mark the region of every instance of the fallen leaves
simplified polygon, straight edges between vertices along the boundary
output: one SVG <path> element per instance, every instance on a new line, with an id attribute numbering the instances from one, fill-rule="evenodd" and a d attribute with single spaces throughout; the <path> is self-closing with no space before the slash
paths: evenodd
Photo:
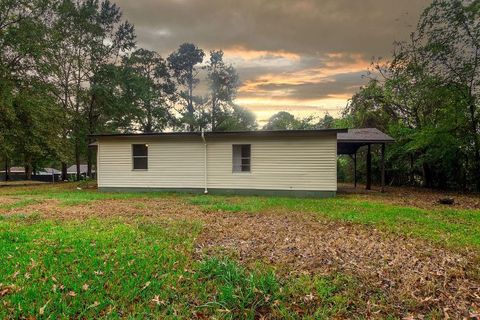
<path id="1" fill-rule="evenodd" d="M 152 300 L 150 301 L 156 305 L 166 305 L 166 302 L 163 300 L 161 300 L 159 295 L 155 295 L 154 298 L 150 299 Z"/>
<path id="2" fill-rule="evenodd" d="M 45 303 L 46 304 L 42 306 L 39 310 L 39 315 L 44 315 L 45 309 L 49 303 L 50 303 L 51 299 L 49 300 Z"/>
<path id="3" fill-rule="evenodd" d="M 148 280 L 142 288 L 141 291 L 145 290 L 146 288 L 150 286 L 151 282 L 149 281 Z"/>
<path id="4" fill-rule="evenodd" d="M 56 199 L 33 204 L 26 209 L 39 211 L 42 216 L 57 219 L 87 219 L 95 216 L 100 218 L 119 217 L 130 219 L 141 217 L 147 222 L 156 223 L 175 220 L 196 219 L 204 222 L 204 231 L 196 242 L 198 255 L 208 254 L 218 249 L 236 253 L 242 262 L 247 263 L 259 260 L 282 266 L 297 274 L 329 274 L 337 272 L 358 277 L 365 288 L 373 288 L 382 292 L 388 300 L 382 303 L 389 304 L 398 315 L 411 314 L 404 319 L 418 319 L 430 310 L 435 309 L 452 318 L 478 317 L 480 302 L 479 280 L 472 275 L 478 266 L 472 266 L 473 258 L 437 247 L 408 236 L 392 236 L 370 227 L 353 224 L 312 219 L 310 215 L 291 212 L 268 212 L 253 214 L 216 212 L 212 213 L 204 212 L 198 207 L 187 205 L 177 198 L 143 199 L 141 208 L 130 200 L 102 200 L 74 206 L 59 206 Z M 363 198 L 429 208 L 439 196 L 435 193 L 402 190 L 387 191 L 387 196 L 379 194 L 358 195 Z M 456 199 L 455 208 L 469 207 L 480 208 L 477 198 L 458 195 Z M 312 292 L 298 298 L 304 303 L 314 303 L 321 298 Z M 149 302 L 155 306 L 167 304 L 159 295 L 155 295 Z M 30 279 L 30 273 L 16 271 L 11 278 L 21 278 Z M 15 289 L 0 285 L 0 296 L 11 294 Z M 53 277 L 52 292 L 66 289 Z M 143 291 L 154 286 L 148 281 L 136 287 Z M 134 267 L 138 262 L 131 258 L 125 265 Z M 95 270 L 94 275 L 99 277 L 104 276 L 104 270 Z M 85 292 L 92 289 L 85 282 L 80 289 Z M 70 291 L 65 295 L 76 298 L 77 293 Z M 32 260 L 29 265 L 32 269 L 38 263 Z M 100 304 L 96 301 L 88 307 L 95 307 Z M 106 283 L 102 289 L 107 290 L 110 284 Z M 271 297 L 265 296 L 266 302 L 270 302 Z M 92 242 L 90 247 L 97 247 L 96 243 Z M 373 301 L 370 305 L 378 306 Z M 96 266 L 101 269 L 106 267 Z"/>
<path id="5" fill-rule="evenodd" d="M 4 285 L 0 283 L 0 297 L 2 297 L 14 292 L 16 288 L 16 286 L 14 285 L 10 285 L 4 286 Z"/>

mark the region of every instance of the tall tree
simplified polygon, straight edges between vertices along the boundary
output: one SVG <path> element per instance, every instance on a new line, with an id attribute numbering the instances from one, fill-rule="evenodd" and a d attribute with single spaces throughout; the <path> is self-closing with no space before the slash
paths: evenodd
<path id="1" fill-rule="evenodd" d="M 62 122 L 64 126 L 63 137 L 65 143 L 72 142 L 74 149 L 74 156 L 77 169 L 77 178 L 80 178 L 80 163 L 82 155 L 88 152 L 88 167 L 91 172 L 91 155 L 86 147 L 88 143 L 86 135 L 94 132 L 101 112 L 101 105 L 96 102 L 95 90 L 91 90 L 95 85 L 96 75 L 105 64 L 114 63 L 120 54 L 128 50 L 134 46 L 134 36 L 133 26 L 121 20 L 121 11 L 116 5 L 107 0 L 102 1 L 86 0 L 79 1 L 63 0 L 55 9 L 55 15 L 45 41 L 48 45 L 49 51 L 43 57 L 41 62 L 44 69 L 48 71 L 44 81 L 48 82 L 55 88 L 52 92 L 63 107 L 64 111 Z M 66 178 L 67 157 L 62 162 L 62 177 Z"/>
<path id="2" fill-rule="evenodd" d="M 130 103 L 129 112 L 133 118 L 133 130 L 139 130 L 146 132 L 162 131 L 172 122 L 172 116 L 170 112 L 171 102 L 175 101 L 176 87 L 171 77 L 165 61 L 156 52 L 143 49 L 139 49 L 132 53 L 130 57 L 125 57 L 123 63 L 124 72 L 126 77 L 124 83 L 124 102 Z"/>
<path id="3" fill-rule="evenodd" d="M 195 97 L 193 91 L 199 82 L 198 76 L 200 69 L 197 65 L 202 63 L 205 55 L 204 51 L 193 44 L 189 43 L 184 43 L 174 52 L 167 58 L 168 64 L 179 84 L 186 88 L 180 92 L 180 96 L 184 101 L 186 111 L 182 113 L 183 122 L 187 124 L 189 131 L 194 131 L 196 122 L 195 117 Z"/>
<path id="4" fill-rule="evenodd" d="M 442 81 L 458 91 L 462 99 L 456 104 L 468 114 L 469 122 L 468 134 L 472 147 L 475 178 L 478 190 L 480 190 L 480 72 L 480 2 L 476 0 L 435 0 L 422 14 L 418 29 L 415 35 L 423 46 L 422 54 L 428 62 L 427 66 L 430 73 L 440 77 Z"/>
<path id="5" fill-rule="evenodd" d="M 44 120 L 49 116 L 55 116 L 55 103 L 48 100 L 47 87 L 38 80 L 40 71 L 36 65 L 36 59 L 44 53 L 45 46 L 41 40 L 45 32 L 45 24 L 51 13 L 52 2 L 45 0 L 21 1 L 0 1 L 0 8 L 0 146 L 0 150 L 3 154 L 3 159 L 7 168 L 12 162 L 21 163 L 26 167 L 27 178 L 30 178 L 31 170 L 36 157 L 48 150 L 50 155 L 55 155 L 58 151 L 55 142 L 56 125 Z"/>
<path id="6" fill-rule="evenodd" d="M 239 84 L 239 77 L 234 67 L 225 63 L 223 59 L 224 52 L 220 50 L 217 51 L 213 50 L 210 53 L 210 59 L 207 67 L 208 73 L 207 77 L 209 88 L 209 102 L 211 106 L 210 113 L 210 126 L 212 131 L 217 131 L 222 125 L 222 119 L 227 119 L 227 116 L 231 111 L 236 112 L 233 109 L 233 101 L 237 92 Z"/>

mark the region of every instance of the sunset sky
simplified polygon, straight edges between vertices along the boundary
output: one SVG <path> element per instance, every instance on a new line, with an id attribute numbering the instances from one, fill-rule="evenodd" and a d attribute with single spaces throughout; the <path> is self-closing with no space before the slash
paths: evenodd
<path id="1" fill-rule="evenodd" d="M 430 0 L 208 0 L 116 0 L 117 4 L 122 8 L 125 18 L 135 25 L 140 47 L 156 50 L 165 57 L 183 42 L 193 42 L 207 52 L 213 49 L 224 49 L 226 60 L 234 65 L 239 72 L 241 83 L 236 103 L 255 112 L 259 122 L 263 123 L 270 115 L 284 109 L 301 117 L 314 113 L 321 116 L 327 112 L 335 116 L 344 108 L 348 100 L 364 81 L 362 77 L 366 72 L 373 57 L 390 57 L 393 41 L 405 40 L 413 29 L 422 10 L 429 4 Z"/>

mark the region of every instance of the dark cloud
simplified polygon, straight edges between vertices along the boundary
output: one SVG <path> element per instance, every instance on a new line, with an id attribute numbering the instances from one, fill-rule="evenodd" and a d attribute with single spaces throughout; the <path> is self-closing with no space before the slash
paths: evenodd
<path id="1" fill-rule="evenodd" d="M 272 84 L 270 83 L 258 85 L 258 93 L 249 95 L 255 97 L 272 96 L 271 92 L 281 92 L 285 93 L 280 98 L 289 99 L 302 99 L 306 100 L 325 99 L 331 98 L 337 96 L 347 96 L 363 84 L 362 77 L 365 72 L 354 72 L 350 73 L 338 74 L 330 77 L 326 80 L 317 82 L 311 82 L 296 84 Z"/>
<path id="2" fill-rule="evenodd" d="M 260 50 L 276 51 L 281 50 L 311 55 L 327 52 L 355 52 L 370 55 L 385 55 L 389 53 L 392 42 L 406 37 L 416 22 L 420 11 L 430 2 L 426 0 L 268 0 L 134 0 L 117 0 L 126 17 L 137 26 L 140 42 L 164 52 L 170 51 L 184 41 L 195 42 L 207 48 L 225 48 L 239 45 Z"/>
<path id="3" fill-rule="evenodd" d="M 225 49 L 226 56 L 238 69 L 243 85 L 239 98 L 269 96 L 273 97 L 283 92 L 281 96 L 299 100 L 318 100 L 340 94 L 345 95 L 352 94 L 362 83 L 361 74 L 365 72 L 372 57 L 389 57 L 393 41 L 406 39 L 415 26 L 422 9 L 426 7 L 431 0 L 200 0 L 116 0 L 128 20 L 135 24 L 140 46 L 156 50 L 165 56 L 184 42 L 193 42 L 206 50 Z"/>

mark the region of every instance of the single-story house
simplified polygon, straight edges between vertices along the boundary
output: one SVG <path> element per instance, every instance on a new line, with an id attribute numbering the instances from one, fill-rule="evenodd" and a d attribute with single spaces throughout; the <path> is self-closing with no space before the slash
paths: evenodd
<path id="1" fill-rule="evenodd" d="M 99 190 L 109 191 L 132 190 L 157 190 L 217 193 L 291 195 L 324 197 L 335 195 L 337 188 L 337 133 L 346 132 L 345 128 L 316 130 L 214 132 L 115 134 L 95 134 L 97 151 L 97 181 Z"/>
<path id="2" fill-rule="evenodd" d="M 67 168 L 67 174 L 70 175 L 76 175 L 77 173 L 77 166 L 75 165 L 73 165 Z M 86 164 L 80 164 L 80 174 L 83 175 L 87 175 L 88 169 L 88 165 Z M 92 173 L 96 172 L 95 171 L 94 167 L 93 169 L 92 167 Z"/>
<path id="3" fill-rule="evenodd" d="M 48 168 L 44 168 L 38 172 L 38 175 L 60 175 L 61 173 L 61 171 L 54 168 L 50 168 L 46 167 Z"/>
<path id="4" fill-rule="evenodd" d="M 357 151 L 360 146 L 367 145 L 375 144 L 382 143 L 382 157 L 386 141 L 384 136 L 374 135 L 382 132 L 375 129 L 363 129 L 359 131 L 343 129 L 321 129 L 316 130 L 243 131 L 235 132 L 204 132 L 117 134 L 99 134 L 91 136 L 97 139 L 93 146 L 97 148 L 97 182 L 100 191 L 155 191 L 187 191 L 192 192 L 279 195 L 326 197 L 335 196 L 337 189 L 337 154 L 349 154 Z M 341 136 L 343 143 L 336 138 L 341 134 L 350 134 Z"/>

